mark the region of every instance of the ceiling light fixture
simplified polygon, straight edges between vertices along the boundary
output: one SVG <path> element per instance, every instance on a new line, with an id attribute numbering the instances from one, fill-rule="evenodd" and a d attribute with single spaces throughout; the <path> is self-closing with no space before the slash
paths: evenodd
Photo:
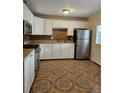
<path id="1" fill-rule="evenodd" d="M 69 14 L 70 12 L 70 10 L 68 9 L 64 9 L 62 10 L 65 15 Z"/>

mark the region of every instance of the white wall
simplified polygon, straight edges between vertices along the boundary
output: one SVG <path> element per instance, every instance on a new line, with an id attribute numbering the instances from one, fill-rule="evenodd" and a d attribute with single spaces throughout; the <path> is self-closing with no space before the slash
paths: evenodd
<path id="1" fill-rule="evenodd" d="M 101 65 L 101 45 L 96 44 L 95 39 L 96 41 L 96 26 L 97 24 L 101 24 L 101 12 L 99 12 L 93 15 L 89 18 L 89 27 L 92 31 L 92 37 L 91 50 L 91 60 L 95 62 L 100 65 Z"/>

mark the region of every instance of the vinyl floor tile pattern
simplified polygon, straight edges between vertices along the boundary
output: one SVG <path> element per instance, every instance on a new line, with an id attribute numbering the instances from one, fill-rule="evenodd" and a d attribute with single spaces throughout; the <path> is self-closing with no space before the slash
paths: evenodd
<path id="1" fill-rule="evenodd" d="M 41 61 L 40 64 L 39 70 L 33 83 L 32 87 L 30 91 L 30 93 L 101 93 L 101 68 L 99 66 L 92 62 L 85 60 L 51 60 L 49 61 Z"/>

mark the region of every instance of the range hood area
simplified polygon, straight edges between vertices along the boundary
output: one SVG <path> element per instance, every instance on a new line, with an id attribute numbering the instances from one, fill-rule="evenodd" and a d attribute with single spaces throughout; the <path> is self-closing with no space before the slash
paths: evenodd
<path id="1" fill-rule="evenodd" d="M 53 28 L 52 31 L 52 39 L 55 40 L 62 40 L 66 41 L 67 39 L 67 28 Z"/>

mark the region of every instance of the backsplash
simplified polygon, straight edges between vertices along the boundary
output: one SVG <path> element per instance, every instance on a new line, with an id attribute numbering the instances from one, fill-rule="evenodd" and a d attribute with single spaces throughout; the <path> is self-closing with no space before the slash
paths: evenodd
<path id="1" fill-rule="evenodd" d="M 31 35 L 30 37 L 30 41 L 31 40 L 57 40 L 52 37 L 54 36 L 49 35 Z M 66 40 L 71 40 L 72 41 L 73 36 L 68 36 L 67 35 Z M 54 39 L 52 39 L 52 38 L 53 38 Z"/>
<path id="2" fill-rule="evenodd" d="M 30 35 L 23 35 L 23 42 L 30 41 Z"/>
<path id="3" fill-rule="evenodd" d="M 51 39 L 51 35 L 31 35 L 30 38 L 30 40 L 50 40 Z"/>
<path id="4" fill-rule="evenodd" d="M 53 40 L 67 40 L 67 29 L 65 28 L 54 28 L 53 30 L 52 28 L 52 33 L 53 35 L 52 36 Z"/>

